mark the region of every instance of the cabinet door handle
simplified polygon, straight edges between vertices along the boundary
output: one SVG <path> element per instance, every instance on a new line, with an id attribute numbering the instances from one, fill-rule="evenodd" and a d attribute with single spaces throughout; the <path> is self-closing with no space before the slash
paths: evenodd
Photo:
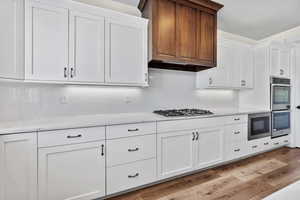
<path id="1" fill-rule="evenodd" d="M 273 144 L 275 145 L 279 145 L 279 142 L 275 143 Z"/>
<path id="2" fill-rule="evenodd" d="M 269 143 L 267 142 L 265 143 L 263 144 L 265 145 L 269 145 Z"/>
<path id="3" fill-rule="evenodd" d="M 254 149 L 258 147 L 259 146 L 255 145 L 251 147 Z"/>
<path id="4" fill-rule="evenodd" d="M 280 69 L 280 75 L 284 75 L 284 70 L 282 69 Z"/>
<path id="5" fill-rule="evenodd" d="M 65 66 L 64 71 L 64 78 L 67 78 L 68 76 L 68 70 Z"/>
<path id="6" fill-rule="evenodd" d="M 241 150 L 239 149 L 235 149 L 234 152 L 239 152 Z"/>
<path id="7" fill-rule="evenodd" d="M 139 148 L 134 148 L 136 149 L 128 149 L 128 152 L 135 152 L 139 150 Z"/>
<path id="8" fill-rule="evenodd" d="M 128 175 L 128 178 L 135 178 L 139 176 L 139 173 L 137 173 L 133 175 Z"/>
<path id="9" fill-rule="evenodd" d="M 212 85 L 213 83 L 213 79 L 211 78 L 209 78 L 209 85 Z"/>
<path id="10" fill-rule="evenodd" d="M 200 133 L 196 132 L 196 140 L 200 139 L 199 138 L 199 134 Z"/>
<path id="11" fill-rule="evenodd" d="M 101 147 L 101 156 L 104 156 L 104 144 L 102 144 Z"/>
<path id="12" fill-rule="evenodd" d="M 192 141 L 195 141 L 195 137 L 196 137 L 194 132 L 192 133 L 193 135 Z"/>
<path id="13" fill-rule="evenodd" d="M 128 129 L 128 132 L 136 132 L 140 130 L 137 128 L 135 129 Z"/>
<path id="14" fill-rule="evenodd" d="M 233 134 L 237 135 L 241 133 L 240 131 L 233 132 L 235 133 Z"/>
<path id="15" fill-rule="evenodd" d="M 72 77 L 73 79 L 75 75 L 74 72 L 74 68 L 72 66 L 70 74 L 71 79 Z"/>
<path id="16" fill-rule="evenodd" d="M 80 133 L 79 135 L 71 136 L 72 135 L 67 136 L 68 139 L 81 138 L 82 136 Z"/>
<path id="17" fill-rule="evenodd" d="M 283 142 L 287 143 L 290 141 L 286 140 Z"/>
<path id="18" fill-rule="evenodd" d="M 241 119 L 239 118 L 235 118 L 234 121 L 239 121 Z"/>

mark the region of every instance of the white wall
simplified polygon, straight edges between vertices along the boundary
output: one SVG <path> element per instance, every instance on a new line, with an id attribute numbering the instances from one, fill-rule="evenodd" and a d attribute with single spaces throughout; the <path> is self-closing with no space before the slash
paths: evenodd
<path id="1" fill-rule="evenodd" d="M 160 70 L 150 70 L 150 88 L 108 87 L 86 86 L 42 85 L 38 84 L 8 83 L 0 82 L 0 120 L 13 120 L 43 118 L 55 116 L 68 115 L 97 114 L 127 112 L 151 112 L 156 109 L 194 107 L 214 109 L 229 109 L 237 107 L 238 103 L 237 92 L 222 90 L 195 90 L 195 73 L 187 72 Z"/>

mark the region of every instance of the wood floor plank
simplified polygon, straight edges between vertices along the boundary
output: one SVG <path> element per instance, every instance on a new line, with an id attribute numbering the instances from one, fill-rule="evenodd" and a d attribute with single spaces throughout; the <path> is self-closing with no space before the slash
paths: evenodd
<path id="1" fill-rule="evenodd" d="M 112 198 L 109 200 L 260 200 L 269 195 L 290 184 L 300 180 L 300 149 L 293 149 L 285 147 L 253 157 L 213 169 L 208 170 L 195 174 L 173 180 L 117 197 Z"/>

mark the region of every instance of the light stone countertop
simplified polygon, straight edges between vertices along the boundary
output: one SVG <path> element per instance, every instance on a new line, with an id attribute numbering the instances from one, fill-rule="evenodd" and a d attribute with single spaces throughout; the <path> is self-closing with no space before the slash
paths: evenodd
<path id="1" fill-rule="evenodd" d="M 104 126 L 116 125 L 137 123 L 154 122 L 166 121 L 179 120 L 184 120 L 202 118 L 206 118 L 226 116 L 234 115 L 249 114 L 257 113 L 270 112 L 271 111 L 266 109 L 248 108 L 244 108 L 242 109 L 234 109 L 212 110 L 215 114 L 211 115 L 190 117 L 172 117 L 168 118 L 156 114 L 150 113 L 129 113 L 111 114 L 91 115 L 71 116 L 59 117 L 44 119 L 34 120 L 12 121 L 0 122 L 0 135 L 20 133 L 24 133 L 40 131 L 44 131 L 64 129 L 89 127 Z"/>

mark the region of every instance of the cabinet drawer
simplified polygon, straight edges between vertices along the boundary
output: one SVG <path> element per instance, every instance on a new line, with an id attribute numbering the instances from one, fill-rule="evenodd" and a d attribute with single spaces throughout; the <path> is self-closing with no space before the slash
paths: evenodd
<path id="1" fill-rule="evenodd" d="M 250 154 L 254 154 L 260 152 L 264 150 L 264 140 L 262 139 L 258 139 L 256 140 L 248 141 L 248 153 Z"/>
<path id="2" fill-rule="evenodd" d="M 247 123 L 248 121 L 248 115 L 233 115 L 235 116 L 230 116 L 226 117 L 226 124 L 232 124 Z"/>
<path id="3" fill-rule="evenodd" d="M 103 127 L 93 127 L 91 128 L 72 129 L 60 130 L 43 132 L 39 132 L 38 135 L 38 147 L 45 147 L 63 145 L 81 143 L 94 141 L 103 140 L 105 139 L 105 128 Z"/>
<path id="4" fill-rule="evenodd" d="M 126 190 L 153 182 L 156 180 L 156 159 L 151 159 L 149 160 L 141 161 L 129 164 L 112 167 L 107 169 L 107 194 L 111 194 Z"/>
<path id="5" fill-rule="evenodd" d="M 225 137 L 228 142 L 246 141 L 247 141 L 248 137 L 247 132 L 247 128 L 248 130 L 247 124 L 237 124 L 235 125 L 227 126 L 226 129 L 226 133 Z"/>
<path id="6" fill-rule="evenodd" d="M 107 129 L 107 139 L 111 139 L 118 138 L 134 136 L 141 135 L 151 134 L 156 133 L 156 123 L 140 123 L 136 124 L 119 125 L 111 126 L 107 126 L 106 131 Z"/>
<path id="7" fill-rule="evenodd" d="M 290 144 L 290 136 L 284 136 L 276 138 L 275 138 L 271 140 L 271 144 L 273 148 L 279 147 L 280 146 L 284 146 Z"/>
<path id="8" fill-rule="evenodd" d="M 118 139 L 108 140 L 107 143 L 107 164 L 108 166 L 112 166 L 133 162 L 135 161 L 148 159 L 156 157 L 156 135 L 146 135 L 144 136 L 140 136 Z"/>
<path id="9" fill-rule="evenodd" d="M 232 143 L 232 144 L 227 146 L 226 149 L 226 159 L 229 160 L 237 159 L 246 155 L 248 150 L 247 147 L 247 143 L 245 142 L 234 142 L 236 143 Z"/>

